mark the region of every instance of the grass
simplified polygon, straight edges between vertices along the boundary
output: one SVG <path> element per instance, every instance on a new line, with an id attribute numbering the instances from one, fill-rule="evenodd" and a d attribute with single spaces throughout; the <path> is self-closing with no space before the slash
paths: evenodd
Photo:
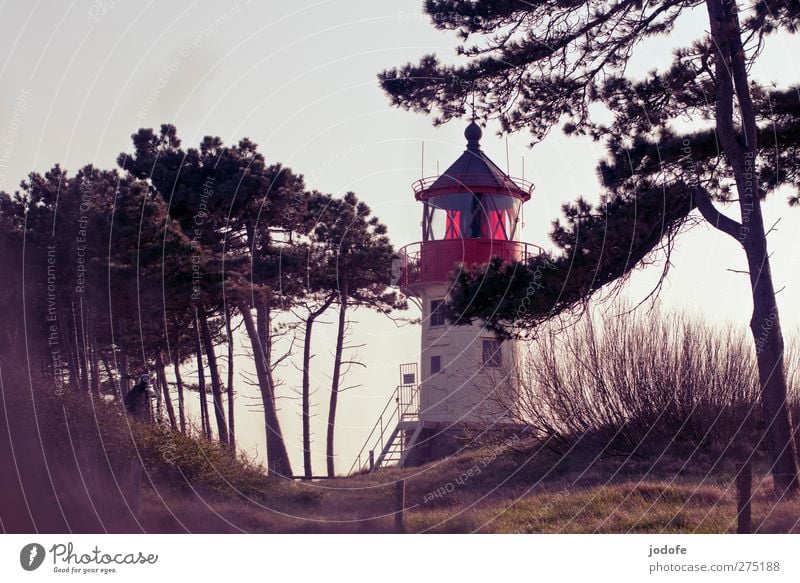
<path id="1" fill-rule="evenodd" d="M 601 459 L 584 462 L 556 454 L 532 441 L 512 451 L 477 450 L 417 468 L 395 469 L 326 481 L 296 482 L 265 478 L 264 495 L 257 500 L 234 492 L 204 496 L 158 492 L 157 488 L 146 492 L 141 521 L 142 529 L 149 532 L 393 532 L 395 482 L 404 478 L 406 485 L 406 532 L 442 533 L 723 533 L 736 531 L 736 510 L 733 468 L 725 464 L 711 471 L 697 464 L 687 471 L 681 459 L 663 459 L 654 465 L 642 460 Z M 771 481 L 762 462 L 757 465 L 754 478 L 753 523 L 758 532 L 800 532 L 800 503 L 776 501 L 771 491 Z"/>
<path id="2" fill-rule="evenodd" d="M 309 482 L 296 482 L 267 476 L 258 464 L 208 441 L 178 434 L 162 426 L 131 424 L 115 405 L 98 400 L 63 398 L 57 401 L 42 400 L 34 411 L 16 404 L 8 418 L 9 426 L 0 433 L 0 452 L 12 450 L 1 440 L 13 435 L 13 450 L 26 453 L 13 459 L 0 458 L 6 475 L 19 475 L 19 492 L 10 490 L 1 516 L 9 532 L 30 532 L 32 527 L 25 511 L 25 499 L 36 500 L 35 527 L 39 532 L 152 532 L 377 533 L 394 531 L 395 483 L 402 478 L 406 486 L 406 532 L 444 533 L 720 533 L 736 531 L 735 467 L 722 453 L 672 454 L 657 458 L 600 457 L 579 448 L 564 456 L 533 439 L 475 449 L 416 468 L 391 468 L 355 476 Z M 775 499 L 765 459 L 754 462 L 753 524 L 757 532 L 800 532 L 800 501 L 782 502 Z M 144 461 L 144 477 L 139 514 L 132 513 L 129 483 L 131 466 Z M 35 416 L 41 434 L 29 420 Z"/>

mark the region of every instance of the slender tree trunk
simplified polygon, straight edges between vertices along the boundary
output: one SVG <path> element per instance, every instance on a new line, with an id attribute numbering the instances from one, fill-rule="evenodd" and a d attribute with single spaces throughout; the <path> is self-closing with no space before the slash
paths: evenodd
<path id="1" fill-rule="evenodd" d="M 302 397 L 302 432 L 304 464 L 304 474 L 307 479 L 311 479 L 313 472 L 311 454 L 310 406 L 310 369 L 311 347 L 311 337 L 314 320 L 310 315 L 306 320 L 305 325 L 305 330 L 303 360 Z"/>
<path id="2" fill-rule="evenodd" d="M 177 426 L 175 414 L 171 398 L 164 364 L 163 355 L 159 353 L 157 359 L 157 376 L 162 387 L 164 402 L 170 424 L 173 431 L 177 431 Z"/>
<path id="3" fill-rule="evenodd" d="M 77 348 L 72 340 L 72 335 L 77 338 L 74 326 L 74 319 L 64 318 L 61 321 L 71 323 L 73 330 L 65 330 L 61 335 L 62 341 L 66 354 L 68 354 L 68 363 L 70 380 L 70 385 L 73 389 L 78 390 L 81 384 L 80 379 L 79 360 L 77 354 Z"/>
<path id="4" fill-rule="evenodd" d="M 272 355 L 273 341 L 271 324 L 272 311 L 270 306 L 266 302 L 262 302 L 256 305 L 256 330 L 262 349 L 263 361 L 263 369 L 270 397 L 272 409 L 274 412 L 276 425 L 280 431 L 276 393 L 276 385 L 273 374 Z M 272 431 L 272 437 L 275 442 L 276 454 L 280 459 L 285 449 L 285 442 L 281 430 L 279 440 L 277 431 Z M 287 475 L 291 475 L 291 469 L 290 469 Z"/>
<path id="5" fill-rule="evenodd" d="M 271 331 L 268 324 L 269 316 L 269 307 L 260 301 L 255 304 L 257 319 L 254 323 L 250 305 L 240 305 L 238 308 L 243 317 L 247 333 L 250 338 L 264 411 L 267 456 L 269 473 L 277 476 L 289 477 L 293 475 L 283 435 L 279 422 L 275 400 L 275 388 L 271 364 Z M 253 253 L 257 237 L 254 223 L 248 221 L 246 225 L 248 247 Z"/>
<path id="6" fill-rule="evenodd" d="M 273 375 L 272 354 L 273 341 L 271 327 L 271 308 L 265 303 L 259 303 L 256 307 L 256 329 L 262 350 L 265 377 L 267 381 L 267 386 L 270 387 L 270 394 L 273 408 L 277 415 L 276 386 Z"/>
<path id="7" fill-rule="evenodd" d="M 232 310 L 226 310 L 226 329 L 228 350 L 227 359 L 228 357 L 227 368 L 227 389 L 228 411 L 229 446 L 233 452 L 236 448 L 235 427 L 234 396 L 234 346 L 231 322 L 232 315 Z"/>
<path id="8" fill-rule="evenodd" d="M 316 310 L 309 310 L 305 323 L 305 330 L 303 356 L 302 397 L 302 421 L 304 468 L 304 477 L 310 480 L 313 474 L 311 451 L 310 406 L 310 364 L 313 326 L 317 318 L 325 312 L 331 304 L 334 299 L 332 295 L 331 298 L 327 300 Z"/>
<path id="9" fill-rule="evenodd" d="M 227 425 L 225 415 L 224 405 L 222 401 L 222 391 L 221 382 L 214 344 L 206 315 L 202 313 L 199 318 L 201 334 L 201 338 L 205 348 L 211 378 L 212 392 L 215 416 L 218 432 L 218 438 L 220 443 L 228 445 L 229 441 Z"/>
<path id="10" fill-rule="evenodd" d="M 278 418 L 274 397 L 274 388 L 271 377 L 268 373 L 269 366 L 264 348 L 251 312 L 247 306 L 242 306 L 238 309 L 241 312 L 247 333 L 250 338 L 264 411 L 268 468 L 270 474 L 283 477 L 288 477 L 292 476 L 291 466 Z"/>
<path id="11" fill-rule="evenodd" d="M 718 138 L 733 172 L 739 197 L 741 224 L 723 230 L 738 240 L 745 250 L 752 292 L 753 310 L 750 325 L 755 344 L 765 428 L 772 461 L 772 474 L 776 492 L 781 496 L 794 497 L 798 492 L 798 469 L 792 422 L 787 404 L 787 391 L 783 353 L 784 345 L 773 284 L 755 165 L 757 153 L 757 123 L 755 109 L 750 92 L 746 61 L 736 3 L 723 0 L 706 0 L 715 50 L 716 125 Z M 737 131 L 734 120 L 741 118 L 741 130 Z M 738 116 L 734 115 L 734 96 L 738 107 Z"/>
<path id="12" fill-rule="evenodd" d="M 277 410 L 274 381 L 272 377 L 272 343 L 271 320 L 271 309 L 263 303 L 256 305 L 256 324 L 258 337 L 262 348 L 262 353 L 265 373 L 272 388 L 270 392 L 273 406 L 277 412 Z"/>
<path id="13" fill-rule="evenodd" d="M 346 284 L 343 284 L 339 300 L 339 313 L 335 354 L 328 418 L 326 450 L 327 473 L 330 478 L 335 476 L 334 458 L 335 450 L 334 444 L 336 412 L 340 387 L 341 365 L 344 341 L 346 323 L 347 301 L 347 289 Z"/>
<path id="14" fill-rule="evenodd" d="M 127 354 L 123 354 L 120 359 L 121 370 L 120 371 L 120 379 L 121 395 L 123 400 L 127 395 L 130 388 L 129 367 L 130 366 L 129 361 Z"/>
<path id="15" fill-rule="evenodd" d="M 195 308 L 195 318 L 194 322 L 195 332 L 195 350 L 197 359 L 198 381 L 198 389 L 200 394 L 201 416 L 201 425 L 203 434 L 206 439 L 211 439 L 211 432 L 205 384 L 205 374 L 203 365 L 202 348 L 200 336 L 200 327 L 198 314 Z"/>
<path id="16" fill-rule="evenodd" d="M 130 387 L 129 370 L 129 358 L 123 347 L 119 360 L 120 370 L 120 394 L 122 401 L 127 395 Z M 121 320 L 118 336 L 121 338 L 115 343 L 121 344 L 126 334 L 126 323 L 124 319 Z"/>
<path id="17" fill-rule="evenodd" d="M 76 313 L 74 302 L 71 302 L 72 319 L 74 334 L 75 348 L 78 361 L 78 366 L 79 382 L 81 391 L 85 392 L 89 392 L 88 371 L 86 349 L 86 339 L 83 310 L 83 302 L 81 301 L 78 312 Z M 80 320 L 80 327 L 78 324 L 78 317 Z"/>
<path id="18" fill-rule="evenodd" d="M 163 418 L 163 385 L 161 381 L 161 377 L 158 368 L 158 364 L 156 361 L 156 377 L 155 381 L 156 395 L 156 410 L 155 417 L 160 424 Z"/>
<path id="19" fill-rule="evenodd" d="M 207 408 L 201 403 L 200 413 L 201 427 L 201 433 L 205 439 L 210 440 L 210 429 L 208 425 L 208 412 Z"/>
<path id="20" fill-rule="evenodd" d="M 91 387 L 92 392 L 95 396 L 99 396 L 100 390 L 100 371 L 96 332 L 96 324 L 91 316 L 91 310 L 90 312 L 90 322 L 89 327 L 90 349 Z"/>
<path id="21" fill-rule="evenodd" d="M 83 300 L 83 296 L 80 296 L 79 306 L 80 336 L 81 344 L 82 366 L 84 371 L 83 380 L 83 385 L 85 392 L 90 392 L 92 380 L 92 368 L 91 370 L 92 361 L 90 343 L 90 313 L 90 309 Z"/>
<path id="22" fill-rule="evenodd" d="M 180 364 L 177 354 L 173 362 L 175 376 L 178 396 L 178 406 L 180 431 L 185 434 L 186 432 L 186 421 L 184 403 L 184 387 L 180 370 Z"/>

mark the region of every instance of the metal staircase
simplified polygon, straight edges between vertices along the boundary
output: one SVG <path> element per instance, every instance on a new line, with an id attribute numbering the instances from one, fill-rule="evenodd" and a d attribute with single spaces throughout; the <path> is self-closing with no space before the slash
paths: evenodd
<path id="1" fill-rule="evenodd" d="M 398 385 L 380 414 L 348 473 L 352 474 L 375 470 L 392 465 L 403 466 L 409 453 L 415 444 L 424 426 L 419 418 L 419 388 L 416 382 L 416 363 L 401 365 L 401 376 L 402 384 Z"/>

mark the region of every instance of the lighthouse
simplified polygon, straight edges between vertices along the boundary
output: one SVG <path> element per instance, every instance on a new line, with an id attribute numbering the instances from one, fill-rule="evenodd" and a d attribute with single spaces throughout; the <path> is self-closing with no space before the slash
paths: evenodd
<path id="1" fill-rule="evenodd" d="M 522 207 L 531 197 L 533 185 L 525 180 L 508 177 L 481 149 L 482 130 L 474 120 L 465 129 L 466 149 L 441 175 L 419 179 L 413 186 L 414 198 L 421 204 L 421 240 L 403 247 L 399 253 L 399 285 L 403 293 L 417 302 L 422 309 L 420 363 L 401 365 L 401 382 L 375 426 L 353 468 L 374 470 L 393 463 L 403 466 L 417 465 L 455 453 L 472 436 L 507 428 L 510 421 L 507 411 L 495 396 L 500 384 L 506 388 L 515 381 L 514 369 L 520 358 L 518 340 L 500 340 L 480 323 L 459 325 L 448 321 L 442 308 L 447 299 L 454 272 L 486 263 L 495 257 L 505 261 L 523 261 L 542 252 L 540 247 L 519 241 Z"/>

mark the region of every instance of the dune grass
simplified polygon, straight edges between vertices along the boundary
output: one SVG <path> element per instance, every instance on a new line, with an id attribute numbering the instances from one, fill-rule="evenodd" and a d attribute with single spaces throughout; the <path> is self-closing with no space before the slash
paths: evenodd
<path id="1" fill-rule="evenodd" d="M 18 406 L 3 436 L 14 435 L 14 449 L 27 454 L 8 461 L 8 472 L 19 472 L 19 502 L 6 504 L 24 509 L 23 491 L 39 502 L 35 518 L 39 532 L 156 532 L 373 533 L 394 532 L 395 484 L 403 479 L 406 489 L 405 532 L 458 533 L 723 533 L 736 531 L 735 464 L 722 452 L 671 452 L 666 455 L 637 457 L 603 456 L 578 446 L 565 455 L 534 439 L 520 439 L 511 444 L 491 444 L 416 468 L 391 468 L 350 477 L 302 482 L 267 476 L 260 465 L 217 444 L 189 435 L 179 434 L 162 425 L 131 423 L 115 405 L 96 400 L 62 398 L 56 402 L 41 401 L 34 414 L 42 434 L 30 430 L 32 412 Z M 800 501 L 782 502 L 775 499 L 765 459 L 754 460 L 753 524 L 757 532 L 800 532 Z M 133 513 L 129 486 L 132 466 L 143 466 L 140 512 Z M 28 519 L 21 513 L 16 531 L 29 532 Z"/>
<path id="2" fill-rule="evenodd" d="M 656 462 L 622 459 L 576 459 L 553 452 L 531 441 L 512 451 L 476 450 L 416 468 L 383 470 L 348 478 L 303 482 L 266 478 L 263 496 L 254 497 L 232 491 L 224 495 L 190 495 L 176 490 L 166 493 L 148 489 L 140 521 L 142 530 L 162 532 L 393 532 L 395 483 L 402 478 L 406 485 L 406 532 L 457 533 L 720 533 L 737 531 L 733 464 L 722 464 L 712 469 L 704 464 L 685 465 L 685 460 L 667 457 Z M 800 532 L 800 503 L 775 501 L 771 482 L 762 459 L 754 472 L 753 523 L 757 532 Z"/>

